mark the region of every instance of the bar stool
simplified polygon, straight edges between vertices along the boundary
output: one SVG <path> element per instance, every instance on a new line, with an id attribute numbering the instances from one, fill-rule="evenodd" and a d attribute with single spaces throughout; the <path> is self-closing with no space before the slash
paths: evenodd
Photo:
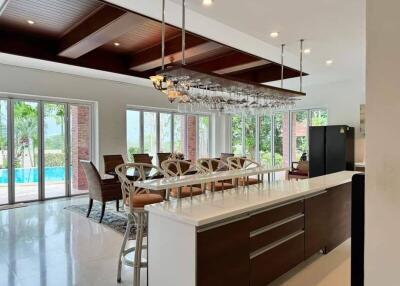
<path id="1" fill-rule="evenodd" d="M 186 160 L 170 159 L 162 162 L 161 166 L 164 171 L 171 177 L 199 174 L 204 173 L 204 170 L 191 162 Z M 170 195 L 175 198 L 180 198 L 191 197 L 203 194 L 204 185 L 191 185 L 189 186 L 185 186 L 171 189 Z M 169 192 L 167 192 L 167 200 L 168 198 Z"/>
<path id="2" fill-rule="evenodd" d="M 260 168 L 261 166 L 262 165 L 257 162 L 252 160 L 244 157 L 231 157 L 227 158 L 229 169 L 234 170 L 240 169 L 243 170 L 255 168 Z M 258 184 L 263 181 L 263 174 L 257 174 L 257 179 L 255 178 L 250 178 L 249 176 L 237 179 L 236 181 L 237 185 L 242 186 L 247 186 L 251 185 Z"/>
<path id="3" fill-rule="evenodd" d="M 118 283 L 121 282 L 121 273 L 122 263 L 123 263 L 134 268 L 134 286 L 140 286 L 140 271 L 142 267 L 147 267 L 147 262 L 142 262 L 142 249 L 147 247 L 147 245 L 143 245 L 144 231 L 147 226 L 147 214 L 143 207 L 146 205 L 162 202 L 164 198 L 158 194 L 151 194 L 148 190 L 135 187 L 134 182 L 153 178 L 161 175 L 168 176 L 163 170 L 156 166 L 144 163 L 128 163 L 119 165 L 115 169 L 121 184 L 123 204 L 128 217 L 128 223 L 119 255 L 117 278 Z M 126 249 L 126 244 L 129 239 L 131 231 L 136 226 L 136 243 L 134 247 Z M 126 258 L 126 255 L 134 252 L 134 257 L 133 261 Z M 130 171 L 133 171 L 131 175 Z"/>
<path id="4" fill-rule="evenodd" d="M 197 160 L 198 167 L 204 169 L 205 173 L 210 173 L 218 171 L 219 169 L 224 170 L 228 170 L 228 164 L 223 161 L 219 159 L 213 158 L 201 158 Z M 217 191 L 223 191 L 227 189 L 231 189 L 235 187 L 233 178 L 228 180 L 223 180 L 207 184 L 207 186 L 212 192 Z"/>

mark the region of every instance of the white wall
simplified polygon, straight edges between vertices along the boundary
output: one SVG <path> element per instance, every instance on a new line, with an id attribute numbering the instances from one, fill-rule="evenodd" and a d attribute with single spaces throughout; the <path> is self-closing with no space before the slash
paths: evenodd
<path id="1" fill-rule="evenodd" d="M 399 149 L 400 135 L 399 121 L 400 103 L 400 80 L 398 68 L 400 64 L 400 39 L 399 35 L 400 19 L 399 15 L 400 7 L 400 0 L 367 0 L 367 83 L 366 87 L 367 95 L 366 112 L 367 126 L 366 149 L 366 234 L 365 263 L 365 286 L 372 286 L 380 285 L 389 286 L 396 286 L 400 284 L 399 262 L 400 252 L 399 242 L 400 238 L 400 176 L 399 171 L 400 153 Z"/>
<path id="2" fill-rule="evenodd" d="M 307 108 L 324 107 L 328 109 L 328 119 L 330 125 L 340 125 L 344 124 L 355 128 L 356 137 L 355 146 L 355 161 L 360 162 L 364 161 L 364 149 L 365 151 L 364 137 L 360 133 L 360 104 L 365 104 L 365 93 L 364 80 L 360 79 L 359 81 L 345 81 L 319 85 L 310 85 L 305 88 L 307 95 L 296 104 L 296 109 Z"/>

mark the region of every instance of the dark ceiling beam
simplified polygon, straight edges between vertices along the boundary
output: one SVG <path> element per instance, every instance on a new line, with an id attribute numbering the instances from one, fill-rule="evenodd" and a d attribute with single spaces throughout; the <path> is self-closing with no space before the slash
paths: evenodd
<path id="1" fill-rule="evenodd" d="M 75 59 L 109 42 L 132 29 L 142 18 L 135 14 L 108 5 L 104 5 L 96 11 L 61 38 L 59 46 L 60 46 L 58 54 L 60 56 Z"/>
<path id="2" fill-rule="evenodd" d="M 53 41 L 46 38 L 30 36 L 24 34 L 20 34 L 14 31 L 0 30 L 0 37 L 4 42 L 6 44 L 0 45 L 0 52 L 39 59 L 77 66 L 100 70 L 116 73 L 137 76 L 139 75 L 129 70 L 128 67 L 129 57 L 111 53 L 99 49 L 88 53 L 77 59 L 73 59 L 57 56 L 57 41 Z"/>
<path id="3" fill-rule="evenodd" d="M 231 52 L 211 58 L 208 58 L 205 60 L 191 64 L 190 63 L 190 67 L 202 70 L 211 71 L 218 74 L 227 74 L 239 71 L 246 69 L 252 68 L 267 64 L 268 61 L 260 59 L 254 56 L 244 53 L 236 51 L 229 51 Z"/>
<path id="4" fill-rule="evenodd" d="M 143 72 L 161 67 L 161 44 L 160 44 L 147 49 L 133 55 L 130 64 L 130 69 L 139 72 Z M 186 42 L 185 57 L 187 61 L 194 58 L 201 56 L 219 49 L 221 49 L 221 45 L 187 33 L 186 38 Z M 165 65 L 180 62 L 182 58 L 181 52 L 182 44 L 182 37 L 179 35 L 165 42 Z"/>
<path id="5" fill-rule="evenodd" d="M 247 69 L 242 71 L 225 74 L 226 76 L 235 77 L 245 80 L 260 83 L 264 83 L 279 80 L 281 79 L 281 65 L 274 63 L 271 63 L 254 68 Z M 300 76 L 300 72 L 291 68 L 285 67 L 284 70 L 284 79 L 292 78 Z M 309 74 L 303 72 L 303 77 Z"/>

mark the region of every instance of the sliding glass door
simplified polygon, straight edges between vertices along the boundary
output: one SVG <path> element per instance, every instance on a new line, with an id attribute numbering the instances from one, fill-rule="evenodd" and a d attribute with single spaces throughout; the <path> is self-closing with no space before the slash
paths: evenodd
<path id="1" fill-rule="evenodd" d="M 91 106 L 87 104 L 75 104 L 19 99 L 0 99 L 0 205 L 5 204 L 33 201 L 86 193 L 87 189 L 87 181 L 83 170 L 80 165 L 79 160 L 91 160 L 91 139 L 92 129 Z"/>
<path id="2" fill-rule="evenodd" d="M 14 155 L 13 153 L 13 163 L 14 189 L 15 202 L 19 202 L 37 200 L 39 199 L 39 146 L 40 142 L 39 127 L 39 107 L 40 109 L 39 102 L 18 100 L 13 102 L 12 110 Z"/>
<path id="3" fill-rule="evenodd" d="M 9 199 L 9 184 L 10 180 L 9 175 L 9 168 L 8 164 L 9 158 L 8 152 L 9 148 L 8 139 L 8 106 L 9 108 L 8 100 L 4 99 L 0 99 L 0 204 L 7 204 Z"/>
<path id="4" fill-rule="evenodd" d="M 65 121 L 66 108 L 65 104 L 55 103 L 44 103 L 43 108 L 43 122 L 44 138 L 43 142 L 44 164 L 44 194 L 45 198 L 61 197 L 66 195 L 66 144 Z"/>

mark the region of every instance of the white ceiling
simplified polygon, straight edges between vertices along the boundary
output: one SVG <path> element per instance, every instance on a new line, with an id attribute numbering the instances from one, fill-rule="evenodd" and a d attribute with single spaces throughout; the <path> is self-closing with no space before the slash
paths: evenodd
<path id="1" fill-rule="evenodd" d="M 312 75 L 306 80 L 306 84 L 315 84 L 328 81 L 351 80 L 363 80 L 365 63 L 365 0 L 246 0 L 215 0 L 211 7 L 202 6 L 202 0 L 186 0 L 188 8 L 240 31 L 255 37 L 271 45 L 278 47 L 283 43 L 287 43 L 287 51 L 298 56 L 299 46 L 298 39 L 305 38 L 305 48 L 311 48 L 311 54 L 305 57 L 305 71 Z M 268 35 L 273 31 L 279 31 L 279 38 L 273 39 Z M 325 62 L 328 58 L 334 61 L 333 66 L 327 67 Z M 181 3 L 181 0 L 172 0 L 177 3 Z M 204 34 L 208 34 L 205 29 Z"/>

